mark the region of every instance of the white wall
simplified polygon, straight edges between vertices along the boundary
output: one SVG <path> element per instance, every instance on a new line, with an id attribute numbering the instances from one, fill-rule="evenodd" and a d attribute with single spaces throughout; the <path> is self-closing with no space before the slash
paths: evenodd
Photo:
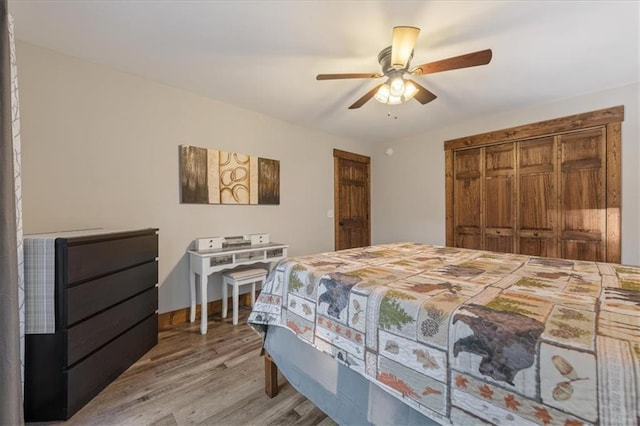
<path id="1" fill-rule="evenodd" d="M 159 265 L 160 283 L 160 313 L 189 306 L 186 251 L 193 238 L 263 232 L 270 233 L 273 241 L 290 243 L 290 254 L 297 255 L 333 250 L 333 219 L 327 218 L 327 210 L 333 209 L 333 147 L 369 156 L 369 145 L 303 128 L 187 92 L 19 42 L 17 52 L 22 138 L 24 231 L 32 233 L 100 227 L 121 229 L 156 227 L 160 229 Z M 281 204 L 277 206 L 188 205 L 179 203 L 179 144 L 233 151 L 280 160 L 281 176 Z M 220 299 L 219 276 L 210 281 L 210 300 Z"/>
<path id="2" fill-rule="evenodd" d="M 639 105 L 640 87 L 638 83 L 543 105 L 535 105 L 528 108 L 488 117 L 404 139 L 377 148 L 371 157 L 374 165 L 372 180 L 372 243 L 377 244 L 386 242 L 407 240 L 445 245 L 444 141 L 476 134 L 624 104 L 624 119 L 622 130 L 622 263 L 640 265 L 640 131 L 639 127 L 640 113 Z M 390 146 L 394 151 L 392 156 L 385 155 L 385 150 Z"/>

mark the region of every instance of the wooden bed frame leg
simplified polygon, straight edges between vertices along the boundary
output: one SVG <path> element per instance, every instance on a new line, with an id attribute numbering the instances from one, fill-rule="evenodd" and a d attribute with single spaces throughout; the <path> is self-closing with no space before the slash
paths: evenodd
<path id="1" fill-rule="evenodd" d="M 277 367 L 275 363 L 270 356 L 268 352 L 265 351 L 265 392 L 269 398 L 275 397 L 278 393 L 278 371 Z"/>

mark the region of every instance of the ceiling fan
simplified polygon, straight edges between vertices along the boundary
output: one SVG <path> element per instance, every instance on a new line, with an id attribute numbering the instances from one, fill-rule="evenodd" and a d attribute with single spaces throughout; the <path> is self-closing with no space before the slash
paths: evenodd
<path id="1" fill-rule="evenodd" d="M 405 26 L 397 26 L 393 28 L 392 45 L 382 50 L 378 55 L 378 61 L 381 65 L 382 73 L 354 73 L 332 74 L 319 74 L 315 79 L 320 80 L 374 78 L 388 77 L 385 83 L 380 84 L 372 89 L 350 106 L 349 109 L 358 109 L 373 97 L 380 102 L 392 105 L 401 103 L 414 98 L 423 105 L 434 100 L 438 97 L 412 79 L 405 79 L 405 75 L 417 76 L 451 70 L 488 64 L 492 57 L 492 50 L 488 49 L 424 64 L 411 68 L 409 63 L 413 57 L 413 51 L 420 29 L 415 27 Z"/>

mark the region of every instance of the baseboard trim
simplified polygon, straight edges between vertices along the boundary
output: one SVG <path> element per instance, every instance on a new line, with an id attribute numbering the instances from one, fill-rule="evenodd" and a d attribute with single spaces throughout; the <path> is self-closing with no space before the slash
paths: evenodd
<path id="1" fill-rule="evenodd" d="M 159 314 L 158 317 L 158 330 L 166 330 L 171 328 L 174 326 L 185 323 L 189 321 L 190 307 L 187 307 L 177 310 Z M 222 310 L 222 300 L 215 300 L 217 301 L 212 301 L 207 304 L 207 312 L 209 317 L 216 314 L 221 314 Z M 251 298 L 250 292 L 239 296 L 239 306 L 250 306 Z M 201 308 L 200 304 L 196 304 L 196 323 L 201 318 Z M 228 298 L 229 313 L 229 318 L 231 318 L 232 310 L 232 302 L 231 298 Z"/>

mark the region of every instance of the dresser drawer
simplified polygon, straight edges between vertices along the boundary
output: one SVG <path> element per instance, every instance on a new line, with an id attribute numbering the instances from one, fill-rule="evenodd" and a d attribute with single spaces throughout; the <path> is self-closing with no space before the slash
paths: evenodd
<path id="1" fill-rule="evenodd" d="M 71 327 L 67 331 L 67 360 L 66 365 L 70 366 L 111 340 L 131 327 L 143 318 L 156 312 L 158 303 L 157 288 L 154 287 L 116 306 Z"/>
<path id="2" fill-rule="evenodd" d="M 67 419 L 77 411 L 144 354 L 157 344 L 157 315 L 153 314 L 90 356 L 65 372 L 67 395 L 65 412 L 61 418 Z"/>
<path id="3" fill-rule="evenodd" d="M 70 243 L 67 250 L 67 263 L 68 267 L 66 285 L 104 275 L 155 259 L 158 255 L 158 237 L 154 234 L 125 238 L 121 238 L 96 242 L 76 244 Z"/>
<path id="4" fill-rule="evenodd" d="M 67 311 L 66 325 L 72 325 L 81 320 L 97 313 L 154 286 L 158 281 L 158 267 L 156 260 L 137 266 L 71 287 L 65 289 L 67 304 Z"/>

